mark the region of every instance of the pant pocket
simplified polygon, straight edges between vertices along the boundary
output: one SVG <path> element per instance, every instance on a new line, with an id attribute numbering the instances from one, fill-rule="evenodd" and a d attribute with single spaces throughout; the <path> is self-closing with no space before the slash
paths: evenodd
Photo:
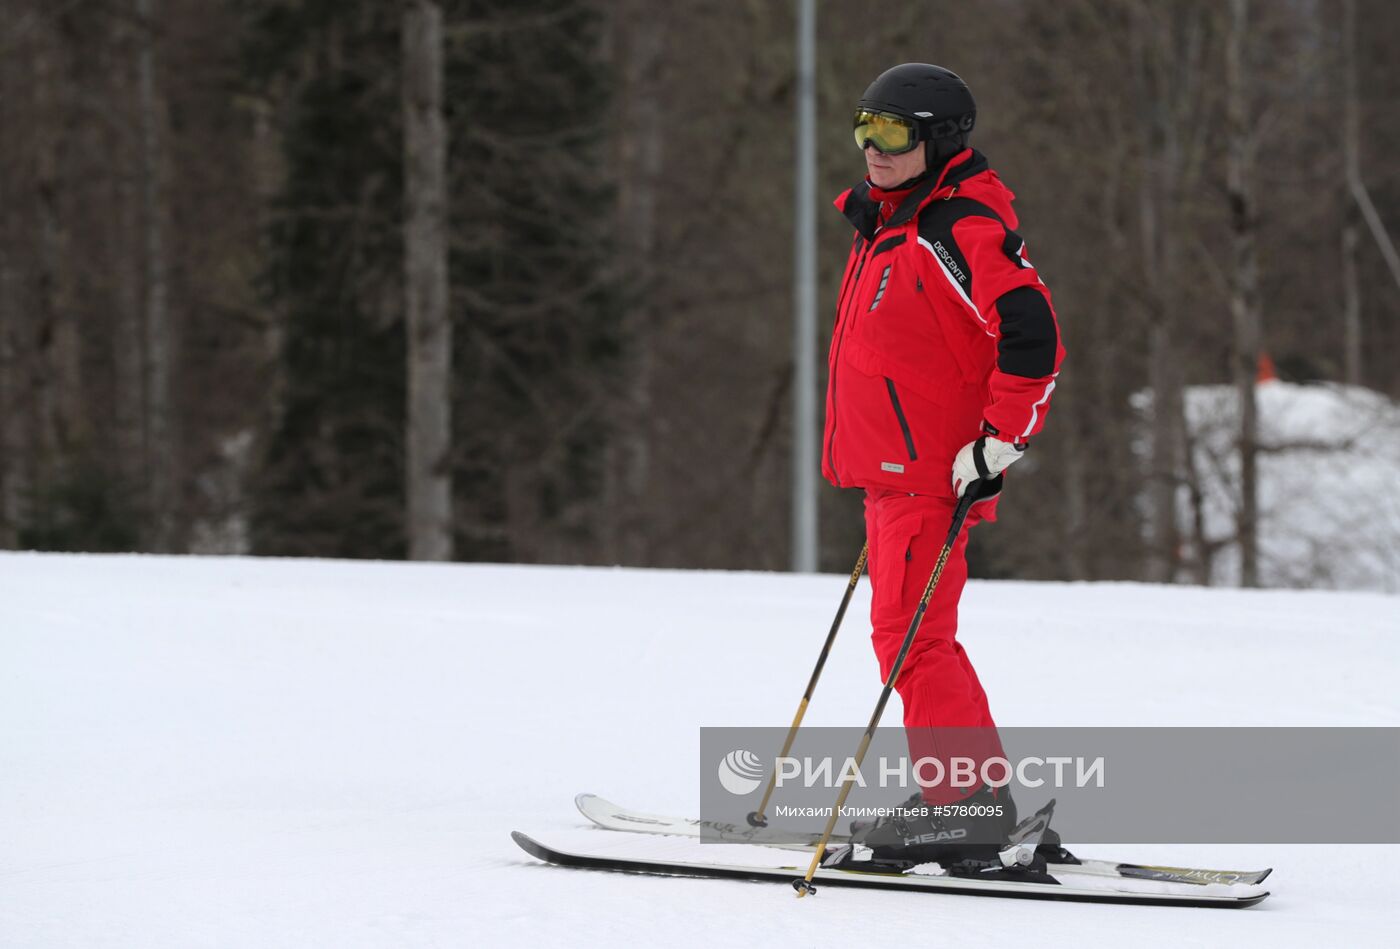
<path id="1" fill-rule="evenodd" d="M 912 590 L 918 583 L 917 578 L 911 577 L 912 541 L 922 532 L 924 517 L 923 513 L 911 513 L 895 519 L 880 529 L 875 540 L 877 569 L 872 575 L 872 598 L 871 619 L 875 635 L 892 634 L 902 637 L 905 631 L 922 589 Z"/>

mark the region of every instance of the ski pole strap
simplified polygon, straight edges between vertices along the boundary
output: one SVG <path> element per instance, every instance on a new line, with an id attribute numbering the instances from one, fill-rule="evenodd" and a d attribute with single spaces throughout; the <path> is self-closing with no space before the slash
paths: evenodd
<path id="1" fill-rule="evenodd" d="M 975 441 L 972 454 L 975 467 L 978 473 L 980 479 L 990 479 L 991 473 L 985 462 L 985 447 L 987 436 L 983 434 Z M 971 492 L 972 488 L 970 484 L 967 492 Z"/>

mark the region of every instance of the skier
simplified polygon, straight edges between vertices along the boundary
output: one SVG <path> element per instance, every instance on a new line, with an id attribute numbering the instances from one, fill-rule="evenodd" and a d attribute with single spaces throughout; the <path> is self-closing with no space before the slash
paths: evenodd
<path id="1" fill-rule="evenodd" d="M 910 62 L 881 73 L 860 98 L 854 120 L 855 142 L 863 151 L 869 176 L 834 202 L 856 230 L 838 299 L 830 356 L 822 473 L 835 486 L 864 488 L 874 645 L 883 678 L 888 675 L 944 542 L 957 501 L 974 481 L 979 493 L 965 524 L 993 520 L 1005 469 L 1020 459 L 1044 423 L 1063 353 L 1048 291 L 1027 255 L 1008 191 L 982 154 L 967 146 L 977 110 L 967 84 L 949 69 Z M 873 849 L 875 858 L 907 864 L 986 857 L 1004 842 L 1017 817 L 1008 791 L 983 784 L 956 788 L 948 775 L 951 758 L 962 756 L 980 764 L 1003 753 L 986 697 L 957 633 L 957 605 L 967 577 L 964 532 L 954 547 L 897 682 L 913 759 L 932 757 L 945 765 L 944 780 L 914 796 L 900 815 L 855 828 L 857 842 Z"/>

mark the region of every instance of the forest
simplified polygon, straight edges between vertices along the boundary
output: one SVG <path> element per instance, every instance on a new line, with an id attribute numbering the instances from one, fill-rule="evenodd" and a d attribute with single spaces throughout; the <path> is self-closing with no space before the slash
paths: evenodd
<path id="1" fill-rule="evenodd" d="M 0 548 L 783 570 L 791 563 L 796 3 L 779 0 L 0 0 Z M 1272 454 L 1310 448 L 1263 437 L 1254 394 L 1261 374 L 1298 385 L 1371 390 L 1385 407 L 1400 399 L 1400 161 L 1400 74 L 1392 52 L 1400 5 L 1373 0 L 980 0 L 965 5 L 817 3 L 819 383 L 851 228 L 829 202 L 865 174 L 849 125 L 855 101 L 875 75 L 901 61 L 935 62 L 962 75 L 978 100 L 975 145 L 1015 193 L 1023 237 L 1053 295 L 1068 355 L 1046 428 L 1008 482 L 997 525 L 979 529 L 970 552 L 974 577 L 1212 582 L 1211 557 L 1229 547 L 1243 585 L 1259 585 L 1268 504 L 1259 503 L 1255 472 Z M 1190 393 L 1204 386 L 1239 394 L 1230 434 L 1229 530 L 1209 534 Z M 847 572 L 863 540 L 860 492 L 820 486 L 820 569 Z M 1365 456 L 1381 422 L 1364 424 L 1335 457 Z"/>

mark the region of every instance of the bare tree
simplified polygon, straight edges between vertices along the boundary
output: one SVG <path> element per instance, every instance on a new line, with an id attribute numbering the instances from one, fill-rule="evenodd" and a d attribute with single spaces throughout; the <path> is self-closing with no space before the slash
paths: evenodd
<path id="1" fill-rule="evenodd" d="M 441 8 L 432 0 L 410 0 L 404 8 L 402 44 L 405 191 L 404 270 L 408 343 L 407 455 L 406 474 L 408 546 L 411 560 L 452 560 L 453 552 L 451 479 L 450 475 L 452 330 L 449 312 L 446 219 L 446 130 L 443 112 L 443 45 Z"/>
<path id="2" fill-rule="evenodd" d="M 24 319 L 20 288 L 21 263 L 16 252 L 15 232 L 17 215 L 11 211 L 0 222 L 0 549 L 17 547 L 19 526 L 23 516 L 22 503 L 27 488 L 25 473 L 30 459 L 27 442 L 27 408 L 24 397 L 24 378 L 28 367 L 21 346 L 20 324 Z M 13 37 L 6 51 L 9 55 L 0 58 L 0 127 L 6 128 L 5 147 L 0 152 L 0 207 L 14 209 L 22 186 L 16 144 L 26 138 L 15 132 L 25 125 L 21 111 L 16 106 L 20 86 Z"/>
<path id="3" fill-rule="evenodd" d="M 1141 1 L 1134 6 L 1131 33 L 1131 47 L 1142 111 L 1140 123 L 1142 170 L 1139 187 L 1139 223 L 1148 316 L 1148 375 L 1152 398 L 1148 499 L 1151 547 L 1147 578 L 1161 582 L 1175 579 L 1180 562 L 1180 532 L 1177 520 L 1177 495 L 1185 476 L 1184 385 L 1180 355 L 1181 249 L 1185 196 L 1191 193 L 1200 175 L 1206 124 L 1202 119 L 1202 77 L 1205 54 L 1205 19 L 1197 5 L 1165 9 Z"/>
<path id="4" fill-rule="evenodd" d="M 145 264 L 145 452 L 149 507 L 150 550 L 167 552 L 173 548 L 175 527 L 176 439 L 173 414 L 172 377 L 177 355 L 169 304 L 169 265 L 166 246 L 165 101 L 157 73 L 158 17 L 154 0 L 136 0 L 136 12 L 140 27 L 137 47 L 139 118 L 141 143 L 142 223 Z"/>
<path id="5" fill-rule="evenodd" d="M 18 276 L 7 246 L 7 235 L 0 234 L 0 549 L 17 547 L 19 524 L 22 518 L 22 500 L 26 487 L 24 478 L 25 442 L 25 414 L 21 406 L 21 383 L 22 369 L 17 341 L 17 324 L 21 317 L 16 293 Z M 0 179 L 0 189 L 5 185 Z"/>
<path id="6" fill-rule="evenodd" d="M 1234 331 L 1233 379 L 1239 402 L 1238 450 L 1240 459 L 1240 495 L 1236 525 L 1241 561 L 1241 585 L 1248 587 L 1258 586 L 1258 428 L 1256 388 L 1261 335 L 1257 243 L 1257 217 L 1254 195 L 1254 168 L 1258 137 L 1249 117 L 1250 76 L 1248 59 L 1249 27 L 1248 0 L 1231 0 L 1226 48 L 1226 101 L 1227 181 L 1232 251 L 1230 306 Z"/>
<path id="7" fill-rule="evenodd" d="M 50 488 L 63 482 L 72 446 L 83 438 L 86 429 L 81 369 L 81 341 L 71 304 L 72 282 L 71 231 L 66 214 L 71 182 L 67 175 L 64 144 L 73 117 L 71 77 L 66 68 L 64 39 L 54 10 L 36 13 L 33 47 L 33 173 L 35 258 L 32 272 L 32 311 L 26 348 L 32 356 L 28 383 L 34 410 L 32 488 Z"/>
<path id="8" fill-rule="evenodd" d="M 1345 155 L 1347 186 L 1354 203 L 1373 238 L 1394 282 L 1400 288 L 1400 256 L 1360 172 L 1360 108 L 1356 74 L 1356 12 L 1354 0 L 1348 0 L 1344 9 L 1343 48 L 1345 77 L 1344 82 L 1346 105 Z M 1357 379 L 1360 374 L 1361 333 L 1359 307 L 1357 302 L 1354 314 L 1350 308 L 1347 312 L 1348 362 L 1356 364 Z M 1343 266 L 1354 269 L 1356 236 L 1344 234 L 1344 250 L 1349 249 L 1350 258 Z M 1355 215 L 1348 214 L 1348 223 L 1354 227 Z"/>
<path id="9" fill-rule="evenodd" d="M 616 7 L 612 21 L 619 61 L 619 110 L 624 119 L 618 126 L 617 146 L 619 154 L 618 213 L 623 226 L 619 265 L 628 294 L 624 316 L 626 385 L 620 408 L 623 435 L 609 446 L 608 513 L 603 529 L 605 557 L 616 562 L 639 564 L 648 562 L 648 532 L 645 525 L 653 439 L 652 338 L 654 334 L 658 188 L 660 184 L 662 149 L 660 68 L 662 61 L 665 19 L 646 15 L 641 4 L 633 2 Z"/>
<path id="10" fill-rule="evenodd" d="M 1351 195 L 1359 176 L 1360 111 L 1356 72 L 1356 0 L 1343 0 L 1343 7 L 1340 67 L 1343 73 L 1343 130 L 1342 141 L 1345 181 L 1341 189 L 1343 209 L 1342 248 L 1344 379 L 1349 385 L 1360 385 L 1362 381 L 1362 338 L 1360 290 L 1357 262 L 1360 240 L 1358 213 Z"/>

